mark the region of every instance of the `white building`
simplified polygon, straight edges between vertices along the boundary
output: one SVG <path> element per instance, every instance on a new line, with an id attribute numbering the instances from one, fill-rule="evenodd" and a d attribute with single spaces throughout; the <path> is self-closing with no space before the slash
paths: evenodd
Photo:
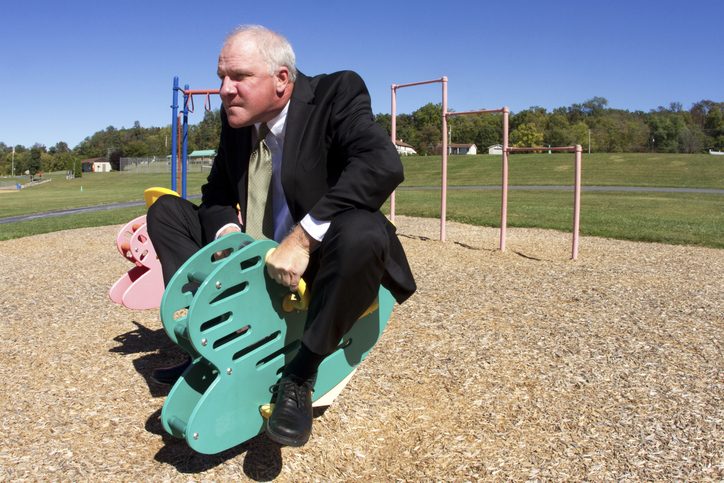
<path id="1" fill-rule="evenodd" d="M 502 151 L 503 147 L 502 144 L 495 144 L 488 147 L 488 154 L 491 155 L 502 155 Z"/>
<path id="2" fill-rule="evenodd" d="M 104 161 L 97 161 L 93 163 L 93 167 L 92 168 L 93 172 L 111 172 L 111 166 L 110 162 Z"/>
<path id="3" fill-rule="evenodd" d="M 412 155 L 417 154 L 413 147 L 409 144 L 405 143 L 401 140 L 397 140 L 395 143 L 398 154 L 403 155 L 401 156 Z"/>
<path id="4" fill-rule="evenodd" d="M 92 158 L 81 161 L 81 166 L 82 172 L 111 172 L 111 164 L 105 159 L 107 158 Z"/>
<path id="5" fill-rule="evenodd" d="M 450 143 L 448 147 L 449 154 L 454 155 L 477 155 L 477 146 L 474 144 L 464 144 Z"/>

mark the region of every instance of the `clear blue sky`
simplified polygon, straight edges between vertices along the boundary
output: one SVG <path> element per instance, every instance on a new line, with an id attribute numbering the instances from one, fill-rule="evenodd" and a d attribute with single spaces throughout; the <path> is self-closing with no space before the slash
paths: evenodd
<path id="1" fill-rule="evenodd" d="M 169 125 L 172 77 L 176 74 L 193 88 L 217 88 L 216 61 L 224 36 L 237 25 L 248 23 L 263 24 L 286 35 L 296 50 L 299 69 L 308 75 L 350 68 L 359 72 L 368 83 L 375 113 L 390 113 L 390 84 L 449 77 L 449 107 L 457 111 L 508 106 L 515 112 L 537 105 L 550 110 L 600 96 L 608 99 L 610 107 L 646 111 L 678 101 L 687 109 L 702 98 L 724 102 L 724 0 L 492 1 L 477 0 L 411 1 L 217 1 L 49 1 L 23 0 L 4 3 L 0 33 L 0 141 L 9 145 L 42 143 L 49 147 L 62 140 L 74 147 L 87 136 L 108 126 L 131 127 L 137 119 L 144 127 Z M 428 102 L 440 102 L 440 84 L 399 90 L 398 112 L 409 113 Z M 191 122 L 198 122 L 203 115 L 200 102 Z"/>

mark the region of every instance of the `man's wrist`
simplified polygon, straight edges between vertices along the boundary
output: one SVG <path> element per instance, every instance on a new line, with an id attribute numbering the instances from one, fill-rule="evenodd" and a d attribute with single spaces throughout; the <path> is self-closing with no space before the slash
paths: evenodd
<path id="1" fill-rule="evenodd" d="M 293 230 L 292 233 L 296 242 L 310 253 L 321 243 L 313 237 L 303 228 L 301 224 L 297 224 Z"/>
<path id="2" fill-rule="evenodd" d="M 237 225 L 232 223 L 230 223 L 223 226 L 216 232 L 215 236 L 215 240 L 229 233 L 234 232 L 240 232 L 241 228 Z"/>
<path id="3" fill-rule="evenodd" d="M 308 235 L 309 235 L 314 239 L 320 242 L 322 241 L 330 225 L 330 221 L 321 221 L 316 219 L 309 214 L 307 214 L 299 223 Z"/>

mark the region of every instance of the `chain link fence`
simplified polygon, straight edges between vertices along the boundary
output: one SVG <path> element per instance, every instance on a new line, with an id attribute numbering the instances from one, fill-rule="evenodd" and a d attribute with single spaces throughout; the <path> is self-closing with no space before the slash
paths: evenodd
<path id="1" fill-rule="evenodd" d="M 126 158 L 122 157 L 119 161 L 119 169 L 121 173 L 137 174 L 160 173 L 171 173 L 171 162 L 170 157 L 157 157 Z M 212 160 L 208 159 L 190 160 L 187 160 L 187 172 L 207 172 L 211 169 Z"/>

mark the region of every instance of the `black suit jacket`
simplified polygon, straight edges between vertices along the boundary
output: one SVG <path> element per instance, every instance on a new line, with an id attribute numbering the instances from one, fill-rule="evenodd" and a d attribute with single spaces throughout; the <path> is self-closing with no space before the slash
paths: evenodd
<path id="1" fill-rule="evenodd" d="M 354 72 L 344 71 L 310 78 L 299 73 L 295 82 L 287 116 L 281 172 L 282 185 L 293 220 L 297 223 L 308 213 L 317 220 L 331 221 L 339 214 L 351 209 L 361 209 L 377 212 L 403 178 L 403 169 L 398 155 L 387 133 L 374 121 L 369 94 L 362 79 Z M 226 223 L 238 223 L 235 206 L 239 205 L 246 220 L 248 163 L 252 147 L 253 127 L 231 128 L 222 109 L 222 130 L 218 152 L 206 184 L 202 188 L 202 204 L 199 212 L 206 239 L 213 240 L 216 232 Z M 415 284 L 403 250 L 392 225 L 386 219 L 391 249 L 383 283 L 400 303 L 414 292 Z"/>

